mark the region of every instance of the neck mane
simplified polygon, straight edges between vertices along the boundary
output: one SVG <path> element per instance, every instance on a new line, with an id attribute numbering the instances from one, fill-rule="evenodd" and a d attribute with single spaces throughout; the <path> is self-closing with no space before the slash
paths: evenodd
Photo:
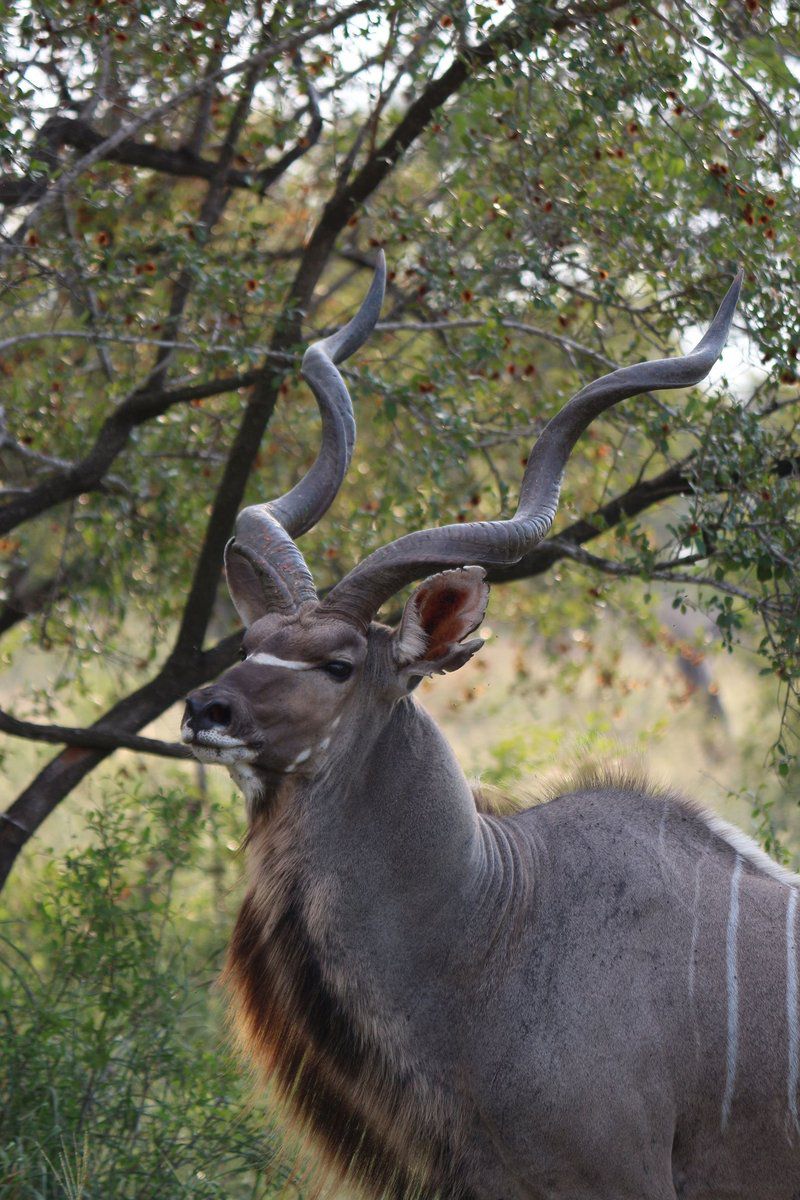
<path id="1" fill-rule="evenodd" d="M 450 1012 L 464 985 L 464 968 L 473 955 L 484 909 L 495 907 L 510 854 L 499 821 L 480 816 L 464 775 L 435 723 L 411 698 L 397 703 L 355 770 L 331 774 L 324 781 L 283 783 L 266 819 L 254 823 L 249 842 L 251 885 L 236 922 L 226 969 L 239 1037 L 273 1086 L 292 1127 L 311 1138 L 327 1172 L 370 1195 L 461 1197 L 468 1115 L 460 1109 L 451 1087 L 459 1025 Z M 490 931 L 485 945 L 497 943 Z"/>

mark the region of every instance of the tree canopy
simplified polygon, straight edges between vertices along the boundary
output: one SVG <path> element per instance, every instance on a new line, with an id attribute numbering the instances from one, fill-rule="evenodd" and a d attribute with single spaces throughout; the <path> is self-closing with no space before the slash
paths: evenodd
<path id="1" fill-rule="evenodd" d="M 800 249 L 798 188 L 800 18 L 791 6 L 758 3 L 416 3 L 241 4 L 41 1 L 6 17 L 0 129 L 2 427 L 0 512 L 5 592 L 0 629 L 17 669 L 44 650 L 55 664 L 25 714 L 0 714 L 5 731 L 63 746 L 12 800 L 0 828 L 0 877 L 53 809 L 118 745 L 178 756 L 182 750 L 138 735 L 151 720 L 236 659 L 240 633 L 221 584 L 222 553 L 240 506 L 284 492 L 313 459 L 318 442 L 316 411 L 298 372 L 303 346 L 350 314 L 366 289 L 379 246 L 391 268 L 382 323 L 347 371 L 360 429 L 354 466 L 334 510 L 302 543 L 319 585 L 329 586 L 370 549 L 410 529 L 512 509 L 526 453 L 544 423 L 581 384 L 624 363 L 681 352 L 707 323 L 740 264 L 746 277 L 730 348 L 709 386 L 631 400 L 599 421 L 575 449 L 553 535 L 515 566 L 494 574 L 507 606 L 531 609 L 529 579 L 563 567 L 578 603 L 631 580 L 666 581 L 679 603 L 702 603 L 731 644 L 746 636 L 783 697 L 772 758 L 784 777 L 793 771 L 799 640 L 797 443 Z M 105 712 L 84 728 L 82 703 L 99 670 L 115 695 Z"/>

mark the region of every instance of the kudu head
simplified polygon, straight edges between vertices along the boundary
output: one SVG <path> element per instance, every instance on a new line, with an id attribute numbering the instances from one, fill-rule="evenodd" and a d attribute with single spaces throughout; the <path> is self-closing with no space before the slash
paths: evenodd
<path id="1" fill-rule="evenodd" d="M 428 674 L 457 670 L 482 646 L 481 639 L 466 640 L 481 624 L 489 597 L 484 568 L 515 563 L 547 535 L 555 516 L 563 471 L 575 442 L 595 417 L 621 400 L 655 389 L 688 387 L 703 379 L 719 356 L 733 316 L 741 283 L 739 272 L 703 339 L 686 356 L 623 367 L 584 387 L 545 427 L 527 460 L 517 512 L 511 519 L 455 524 L 412 532 L 370 554 L 321 599 L 294 539 L 310 529 L 332 504 L 349 466 L 355 434 L 351 400 L 337 365 L 362 345 L 378 320 L 386 281 L 382 254 L 369 292 L 358 314 L 338 333 L 309 347 L 303 359 L 303 375 L 315 394 L 322 415 L 322 449 L 307 475 L 285 496 L 242 510 L 225 554 L 227 580 L 233 601 L 246 627 L 240 662 L 213 684 L 192 693 L 187 700 L 181 735 L 199 759 L 226 765 L 247 796 L 251 809 L 286 777 L 317 778 L 342 762 L 350 769 L 382 727 L 391 708 Z M 405 586 L 420 579 L 395 630 L 374 622 L 380 607 Z"/>

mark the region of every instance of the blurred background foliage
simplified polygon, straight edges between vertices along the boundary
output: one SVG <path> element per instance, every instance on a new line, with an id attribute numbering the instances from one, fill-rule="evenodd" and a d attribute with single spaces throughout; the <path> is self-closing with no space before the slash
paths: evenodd
<path id="1" fill-rule="evenodd" d="M 800 17 L 786 4 L 455 3 L 243 4 L 40 1 L 5 9 L 0 108 L 0 330 L 3 709 L 36 722 L 175 738 L 180 696 L 236 658 L 236 617 L 219 581 L 220 555 L 238 506 L 284 492 L 313 460 L 319 440 L 316 407 L 298 372 L 303 345 L 350 314 L 367 287 L 378 246 L 385 249 L 391 274 L 381 328 L 346 369 L 360 432 L 352 470 L 332 511 L 301 543 L 319 586 L 328 586 L 372 548 L 415 527 L 513 511 L 524 460 L 539 429 L 578 387 L 618 365 L 686 350 L 699 336 L 740 264 L 746 279 L 730 346 L 706 386 L 629 400 L 586 433 L 567 471 L 552 560 L 494 588 L 489 646 L 465 671 L 422 689 L 468 766 L 489 784 L 534 797 L 565 763 L 642 753 L 654 772 L 754 828 L 771 852 L 791 858 L 797 837 L 798 456 Z M 229 1057 L 213 983 L 239 891 L 242 812 L 228 782 L 156 756 L 49 749 L 34 737 L 4 743 L 5 875 L 35 830 L 5 889 L 0 1014 L 5 1026 L 0 1164 L 10 1196 L 256 1196 L 286 1183 L 266 1122 Z M 682 482 L 577 538 L 574 523 L 669 471 Z"/>

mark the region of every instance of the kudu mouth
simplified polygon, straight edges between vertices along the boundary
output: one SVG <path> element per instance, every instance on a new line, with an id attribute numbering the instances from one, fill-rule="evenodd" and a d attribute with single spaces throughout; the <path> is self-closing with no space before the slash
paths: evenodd
<path id="1" fill-rule="evenodd" d="M 181 727 L 181 741 L 189 747 L 193 754 L 198 761 L 225 764 L 240 762 L 249 762 L 257 756 L 258 750 L 244 741 L 212 730 L 196 732 L 185 721 Z"/>
<path id="2" fill-rule="evenodd" d="M 241 738 L 235 736 L 228 731 L 234 716 L 232 707 L 226 698 L 212 693 L 191 694 L 187 699 L 181 727 L 181 740 L 188 746 L 199 761 L 226 764 L 251 761 L 257 754 L 257 750 Z"/>

